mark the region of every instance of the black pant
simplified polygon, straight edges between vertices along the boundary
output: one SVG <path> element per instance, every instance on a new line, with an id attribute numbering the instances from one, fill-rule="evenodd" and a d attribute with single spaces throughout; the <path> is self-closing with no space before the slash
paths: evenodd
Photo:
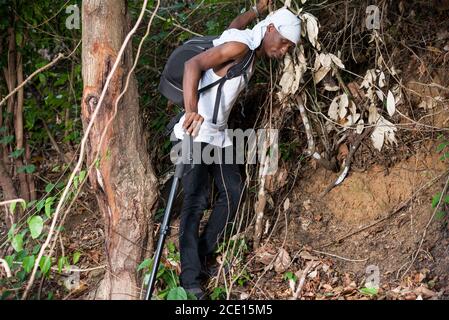
<path id="1" fill-rule="evenodd" d="M 226 149 L 234 147 L 220 148 L 214 146 L 215 157 L 222 159 L 221 163 L 206 164 L 202 161 L 192 167 L 186 164 L 182 182 L 184 197 L 180 220 L 179 240 L 181 261 L 181 274 L 180 278 L 181 284 L 185 289 L 200 287 L 201 261 L 205 260 L 207 256 L 213 254 L 226 226 L 234 219 L 242 195 L 243 183 L 238 164 L 235 163 L 235 155 L 231 164 L 224 163 Z M 209 175 L 213 176 L 218 192 L 218 197 L 206 226 L 199 237 L 199 227 L 203 212 L 207 209 L 209 194 Z M 209 144 L 201 142 L 196 142 L 193 144 L 201 144 L 201 152 Z"/>

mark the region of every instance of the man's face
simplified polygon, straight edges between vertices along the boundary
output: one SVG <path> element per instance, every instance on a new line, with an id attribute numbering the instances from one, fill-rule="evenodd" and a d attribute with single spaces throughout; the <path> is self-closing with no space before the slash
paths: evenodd
<path id="1" fill-rule="evenodd" d="M 262 49 L 266 56 L 270 58 L 282 59 L 289 50 L 295 46 L 295 44 L 289 40 L 283 37 L 276 29 L 272 23 L 268 27 L 264 37 L 262 45 Z"/>

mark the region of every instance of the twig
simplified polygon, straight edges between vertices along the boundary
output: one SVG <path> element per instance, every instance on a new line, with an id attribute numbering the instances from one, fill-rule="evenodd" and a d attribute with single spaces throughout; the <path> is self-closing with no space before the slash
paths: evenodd
<path id="1" fill-rule="evenodd" d="M 81 43 L 81 41 L 80 41 L 75 48 L 69 55 L 65 55 L 61 53 L 59 53 L 55 59 L 53 61 L 46 65 L 40 68 L 34 72 L 24 81 L 17 87 L 8 94 L 5 98 L 0 101 L 0 106 L 1 106 L 12 96 L 23 87 L 32 79 L 38 74 L 46 70 L 56 64 L 59 60 L 69 58 L 76 51 L 78 47 Z"/>
<path id="2" fill-rule="evenodd" d="M 101 265 L 101 266 L 84 269 L 82 269 L 66 267 L 61 270 L 62 273 L 78 272 L 81 273 L 86 272 L 90 272 L 96 270 L 103 269 L 107 268 L 107 265 Z M 55 267 L 51 267 L 51 270 L 59 272 L 59 268 Z"/>
<path id="3" fill-rule="evenodd" d="M 26 205 L 26 201 L 23 199 L 15 199 L 13 200 L 9 200 L 1 202 L 0 201 L 0 206 L 7 205 L 15 203 L 22 203 Z"/>
<path id="4" fill-rule="evenodd" d="M 8 264 L 4 259 L 0 259 L 0 265 L 2 265 L 5 270 L 7 278 L 13 277 L 12 276 L 12 274 Z"/>
<path id="5" fill-rule="evenodd" d="M 174 26 L 182 30 L 192 34 L 196 36 L 204 36 L 200 34 L 190 30 L 176 23 L 172 23 L 173 25 Z M 168 19 L 162 17 L 156 14 L 155 13 L 154 11 L 147 9 L 146 10 L 146 11 L 152 14 L 155 14 L 156 17 L 161 20 L 167 23 Z"/>
<path id="6" fill-rule="evenodd" d="M 142 10 L 136 23 L 131 31 L 127 35 L 121 47 L 110 73 L 107 78 L 97 105 L 92 115 L 81 142 L 81 148 L 78 162 L 69 179 L 62 195 L 58 203 L 58 205 L 52 219 L 52 223 L 49 230 L 46 240 L 42 246 L 39 253 L 29 280 L 25 290 L 22 296 L 22 300 L 25 300 L 33 284 L 40 261 L 46 249 L 50 242 L 62 207 L 76 174 L 81 168 L 83 162 L 87 140 L 103 102 L 112 79 L 120 63 L 124 52 L 131 38 L 136 31 L 142 20 L 144 15 L 145 9 L 147 6 L 148 0 L 144 0 Z"/>
<path id="7" fill-rule="evenodd" d="M 309 261 L 311 262 L 308 262 L 306 267 L 302 273 L 301 278 L 300 280 L 297 288 L 293 295 L 293 300 L 297 300 L 300 298 L 303 287 L 307 276 L 314 263 L 315 262 Z"/>
<path id="8" fill-rule="evenodd" d="M 362 259 L 351 259 L 343 257 L 333 254 L 316 250 L 311 250 L 319 254 L 326 255 L 336 258 L 346 261 L 351 262 L 364 262 L 368 260 L 368 258 Z"/>
<path id="9" fill-rule="evenodd" d="M 62 151 L 59 147 L 53 135 L 44 120 L 42 120 L 43 125 L 46 132 L 54 149 L 55 149 L 61 161 L 70 165 L 71 163 L 70 159 L 66 158 L 65 154 Z"/>

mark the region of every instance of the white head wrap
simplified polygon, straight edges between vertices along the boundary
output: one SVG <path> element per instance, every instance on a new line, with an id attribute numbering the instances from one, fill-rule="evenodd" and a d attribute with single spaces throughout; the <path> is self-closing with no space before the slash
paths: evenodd
<path id="1" fill-rule="evenodd" d="M 272 23 L 280 34 L 285 38 L 293 42 L 295 45 L 299 42 L 301 33 L 301 20 L 289 10 L 284 7 L 273 12 L 251 29 L 242 30 L 234 29 L 228 29 L 218 39 L 214 40 L 214 47 L 224 43 L 232 41 L 244 42 L 251 50 L 257 49 L 261 44 L 268 26 Z"/>

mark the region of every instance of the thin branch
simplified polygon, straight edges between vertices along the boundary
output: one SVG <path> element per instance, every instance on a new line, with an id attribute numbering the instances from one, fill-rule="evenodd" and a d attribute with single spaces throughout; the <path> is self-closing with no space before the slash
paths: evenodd
<path id="1" fill-rule="evenodd" d="M 61 53 L 59 53 L 55 59 L 53 61 L 46 65 L 40 68 L 34 72 L 24 81 L 17 87 L 8 94 L 5 98 L 0 101 L 0 106 L 1 106 L 6 103 L 6 101 L 16 93 L 38 74 L 48 69 L 54 65 L 62 59 L 67 59 L 74 54 L 81 43 L 81 41 L 80 41 L 75 48 L 69 55 L 65 55 Z"/>
<path id="2" fill-rule="evenodd" d="M 12 276 L 12 274 L 8 264 L 4 259 L 0 259 L 0 264 L 5 270 L 7 278 L 13 277 Z"/>

